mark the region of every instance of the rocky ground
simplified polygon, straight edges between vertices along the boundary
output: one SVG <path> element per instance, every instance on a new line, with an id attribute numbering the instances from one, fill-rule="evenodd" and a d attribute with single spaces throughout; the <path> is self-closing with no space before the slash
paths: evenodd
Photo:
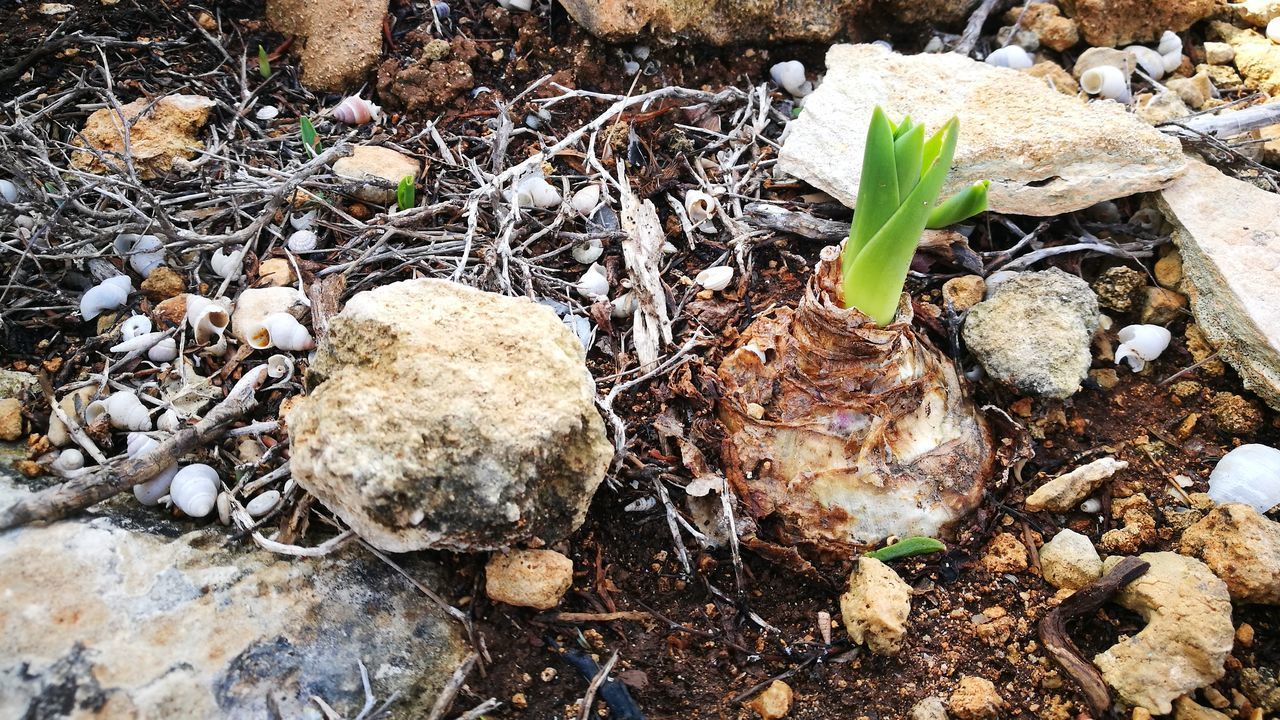
<path id="1" fill-rule="evenodd" d="M 1267 718 L 1280 716 L 1280 297 L 1280 102 L 1280 3 L 1102 0 L 1049 3 L 950 0 L 799 3 L 566 0 L 552 4 L 317 1 L 133 3 L 6 5 L 0 54 L 0 441 L 0 717 L 855 718 Z M 958 115 L 962 127 L 949 187 L 990 179 L 990 212 L 949 230 L 927 231 L 908 277 L 907 335 L 939 350 L 920 363 L 947 388 L 946 418 L 982 418 L 954 436 L 994 444 L 959 468 L 888 458 L 889 488 L 929 487 L 904 510 L 868 490 L 882 516 L 944 518 L 944 547 L 905 557 L 859 557 L 898 538 L 849 545 L 825 540 L 867 519 L 837 503 L 789 512 L 793 482 L 765 485 L 790 464 L 742 443 L 782 427 L 782 400 L 738 381 L 742 362 L 769 365 L 784 348 L 759 344 L 804 300 L 826 247 L 847 236 L 868 119 L 875 104 L 933 128 Z M 980 476 L 958 490 L 941 480 L 966 472 Z"/>

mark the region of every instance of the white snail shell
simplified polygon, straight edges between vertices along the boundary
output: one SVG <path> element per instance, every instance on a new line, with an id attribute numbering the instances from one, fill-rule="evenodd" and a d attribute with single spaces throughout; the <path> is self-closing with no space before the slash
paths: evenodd
<path id="1" fill-rule="evenodd" d="M 714 230 L 709 221 L 715 216 L 717 208 L 716 200 L 710 195 L 700 190 L 689 190 L 685 196 L 684 203 L 686 214 L 693 225 L 704 231 Z"/>
<path id="2" fill-rule="evenodd" d="M 6 179 L 0 179 L 0 195 L 7 203 L 14 203 L 18 198 L 18 190 L 16 185 L 12 182 Z"/>
<path id="3" fill-rule="evenodd" d="M 219 477 L 215 469 L 207 465 L 198 463 L 182 467 L 172 479 L 169 495 L 173 503 L 187 515 L 194 518 L 205 517 L 214 509 L 218 493 Z"/>
<path id="4" fill-rule="evenodd" d="M 257 119 L 266 121 L 273 119 L 279 115 L 279 108 L 273 105 L 264 105 L 256 111 L 255 116 Z"/>
<path id="5" fill-rule="evenodd" d="M 985 62 L 992 65 L 1018 70 L 1029 68 L 1035 63 L 1023 47 L 1016 45 L 1008 45 L 992 52 L 985 58 Z"/>
<path id="6" fill-rule="evenodd" d="M 240 250 L 233 250 L 229 253 L 223 248 L 219 248 L 212 253 L 209 262 L 210 267 L 216 275 L 222 278 L 227 278 L 237 274 L 242 263 L 242 256 Z"/>
<path id="7" fill-rule="evenodd" d="M 1133 371 L 1138 372 L 1142 370 L 1147 362 L 1156 360 L 1170 343 L 1171 335 L 1169 330 L 1158 325 L 1140 324 L 1127 326 L 1119 331 L 1118 338 L 1121 342 L 1115 352 L 1115 363 L 1119 364 L 1127 360 Z"/>
<path id="8" fill-rule="evenodd" d="M 1183 49 L 1183 44 L 1180 36 L 1173 32 L 1166 30 L 1160 37 L 1157 48 L 1157 52 L 1163 56 L 1174 54 L 1180 55 Z"/>
<path id="9" fill-rule="evenodd" d="M 378 105 L 357 96 L 350 96 L 341 101 L 332 111 L 333 117 L 340 122 L 350 125 L 359 125 L 378 120 L 382 112 Z"/>
<path id="10" fill-rule="evenodd" d="M 311 229 L 299 229 L 292 233 L 286 241 L 286 246 L 291 252 L 298 253 L 307 252 L 315 249 L 318 244 L 318 236 Z"/>
<path id="11" fill-rule="evenodd" d="M 792 60 L 774 64 L 770 69 L 770 76 L 775 84 L 792 96 L 798 98 L 807 96 L 813 89 L 812 83 L 807 81 L 804 65 L 800 61 Z"/>
<path id="12" fill-rule="evenodd" d="M 187 322 L 193 330 L 196 341 L 200 344 L 215 343 L 220 340 L 230 321 L 230 314 L 225 300 L 211 300 L 202 296 L 194 295 L 187 296 L 186 318 Z"/>
<path id="13" fill-rule="evenodd" d="M 104 311 L 119 308 L 125 304 L 132 287 L 129 277 L 124 275 L 118 275 L 107 279 L 86 291 L 80 301 L 80 310 L 83 320 L 90 320 L 95 318 Z"/>
<path id="14" fill-rule="evenodd" d="M 219 522 L 223 525 L 229 525 L 231 521 L 231 499 L 229 493 L 224 491 L 218 494 L 216 505 Z"/>
<path id="15" fill-rule="evenodd" d="M 245 340 L 253 349 L 264 349 L 273 347 L 288 351 L 310 350 L 315 347 L 315 342 L 307 328 L 287 312 L 273 312 L 249 328 Z"/>
<path id="16" fill-rule="evenodd" d="M 498 4 L 505 9 L 511 10 L 513 9 L 527 12 L 531 10 L 532 6 L 532 0 L 498 0 Z"/>
<path id="17" fill-rule="evenodd" d="M 178 471 L 178 465 L 172 464 L 149 478 L 144 482 L 134 485 L 133 492 L 140 503 L 146 506 L 156 506 L 164 496 L 169 494 L 171 482 Z M 129 458 L 136 458 L 145 454 L 158 445 L 158 441 L 144 433 L 138 432 L 130 432 L 126 439 L 126 452 Z"/>
<path id="18" fill-rule="evenodd" d="M 316 211 L 312 210 L 304 214 L 291 216 L 289 221 L 294 230 L 301 230 L 308 229 L 313 225 L 316 215 Z"/>
<path id="19" fill-rule="evenodd" d="M 172 337 L 167 337 L 160 340 L 148 350 L 147 355 L 149 360 L 156 363 L 172 362 L 178 355 L 178 348 L 176 340 Z"/>
<path id="20" fill-rule="evenodd" d="M 717 291 L 725 289 L 730 283 L 734 274 L 734 267 L 725 265 L 727 266 L 718 266 L 705 269 L 698 274 L 695 278 L 695 282 L 708 290 Z"/>
<path id="21" fill-rule="evenodd" d="M 256 496 L 246 504 L 245 508 L 249 515 L 254 518 L 258 518 L 267 514 L 274 509 L 281 499 L 281 493 L 276 490 L 269 490 Z"/>
<path id="22" fill-rule="evenodd" d="M 1244 444 L 1228 452 L 1216 465 L 1210 475 L 1208 494 L 1215 502 L 1222 503 L 1238 502 L 1250 505 L 1261 513 L 1265 513 L 1280 502 L 1280 450 L 1262 444 Z"/>
<path id="23" fill-rule="evenodd" d="M 561 192 L 538 172 L 525 177 L 517 184 L 515 198 L 520 205 L 527 207 L 550 208 L 558 206 L 562 200 Z"/>
<path id="24" fill-rule="evenodd" d="M 152 328 L 152 321 L 147 315 L 133 315 L 124 321 L 121 326 L 121 331 L 122 339 L 129 340 L 151 332 Z"/>
<path id="25" fill-rule="evenodd" d="M 600 186 L 593 183 L 575 192 L 571 199 L 570 203 L 572 208 L 581 215 L 587 216 L 599 206 L 602 194 Z"/>
<path id="26" fill-rule="evenodd" d="M 294 371 L 294 363 L 292 358 L 283 354 L 272 354 L 267 361 L 267 372 L 268 376 L 281 382 L 286 382 L 292 378 Z"/>
<path id="27" fill-rule="evenodd" d="M 584 297 L 594 300 L 598 298 L 607 296 L 609 288 L 608 280 L 598 263 L 593 263 L 575 284 L 575 290 Z"/>
<path id="28" fill-rule="evenodd" d="M 125 233 L 117 236 L 113 244 L 116 251 L 119 256 L 127 259 L 131 267 L 144 278 L 148 277 L 154 269 L 164 263 L 164 255 L 163 244 L 159 238 L 153 235 L 142 235 L 130 233 Z"/>
<path id="29" fill-rule="evenodd" d="M 1166 74 L 1165 58 L 1156 50 L 1140 45 L 1133 45 L 1123 49 L 1133 54 L 1137 61 L 1138 66 L 1148 75 L 1155 80 L 1161 79 Z"/>
<path id="30" fill-rule="evenodd" d="M 1080 78 L 1080 85 L 1089 95 L 1097 95 L 1103 98 L 1126 103 L 1130 100 L 1130 93 L 1124 72 L 1118 68 L 1110 65 L 1099 65 L 1084 72 Z"/>
<path id="31" fill-rule="evenodd" d="M 125 353 L 137 350 L 151 349 L 155 345 L 164 337 L 166 333 L 161 331 L 150 332 L 127 339 L 110 347 L 109 351 L 113 353 Z"/>
<path id="32" fill-rule="evenodd" d="M 306 298 L 295 287 L 279 287 L 251 288 L 242 291 L 236 300 L 230 328 L 231 334 L 243 343 L 249 343 L 252 332 L 268 315 L 278 312 L 304 312 L 306 307 Z"/>
<path id="33" fill-rule="evenodd" d="M 571 251 L 572 256 L 576 262 L 586 265 L 590 265 L 600 258 L 603 252 L 603 244 L 599 239 L 593 238 L 588 239 L 576 244 Z"/>
<path id="34" fill-rule="evenodd" d="M 84 467 L 85 461 L 83 453 L 79 449 L 73 448 L 68 448 L 60 452 L 57 457 L 49 466 L 55 471 L 63 474 L 73 472 Z"/>
<path id="35" fill-rule="evenodd" d="M 156 422 L 157 429 L 169 432 L 177 432 L 182 426 L 181 420 L 176 410 L 169 408 L 164 411 L 159 417 Z"/>
<path id="36" fill-rule="evenodd" d="M 85 420 L 91 424 L 105 414 L 111 427 L 121 430 L 138 431 L 150 430 L 152 426 L 149 412 L 136 393 L 130 390 L 121 390 L 88 405 L 85 410 Z"/>
<path id="37" fill-rule="evenodd" d="M 625 319 L 633 315 L 638 305 L 637 299 L 631 290 L 620 295 L 611 302 L 611 317 L 616 320 L 620 320 Z"/>

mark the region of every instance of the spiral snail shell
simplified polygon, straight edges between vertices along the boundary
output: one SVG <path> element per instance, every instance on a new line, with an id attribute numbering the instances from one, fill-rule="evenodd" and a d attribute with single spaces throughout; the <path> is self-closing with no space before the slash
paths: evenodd
<path id="1" fill-rule="evenodd" d="M 125 304 L 132 287 L 129 277 L 124 275 L 119 275 L 107 279 L 86 291 L 80 301 L 80 309 L 83 320 L 90 320 L 95 318 L 104 311 L 119 308 Z"/>
<path id="2" fill-rule="evenodd" d="M 341 101 L 332 111 L 333 117 L 340 122 L 350 125 L 359 125 L 378 120 L 381 115 L 381 109 L 377 104 L 356 96 L 350 96 Z"/>
<path id="3" fill-rule="evenodd" d="M 170 485 L 169 494 L 172 503 L 189 516 L 195 518 L 204 517 L 214 510 L 218 493 L 219 477 L 215 469 L 207 465 L 198 463 L 183 467 L 175 474 Z"/>
<path id="4" fill-rule="evenodd" d="M 238 250 L 234 250 L 228 253 L 224 248 L 219 248 L 212 253 L 209 262 L 210 267 L 216 275 L 222 278 L 230 277 L 239 271 L 243 257 L 242 252 Z"/>
<path id="5" fill-rule="evenodd" d="M 171 483 L 178 470 L 178 465 L 172 464 L 141 483 L 134 485 L 133 490 L 135 496 L 144 506 L 155 506 L 170 490 Z M 130 432 L 126 438 L 126 453 L 129 458 L 137 458 L 152 450 L 158 445 L 158 441 L 143 432 Z"/>
<path id="6" fill-rule="evenodd" d="M 147 315 L 133 315 L 124 321 L 121 326 L 121 335 L 123 340 L 129 340 L 150 333 L 152 329 L 152 321 Z"/>
<path id="7" fill-rule="evenodd" d="M 249 329 L 246 340 L 249 345 L 255 349 L 264 349 L 273 347 L 288 351 L 310 350 L 315 347 L 315 342 L 307 328 L 287 312 L 275 312 L 269 314 Z"/>
<path id="8" fill-rule="evenodd" d="M 225 300 L 211 300 L 202 296 L 191 295 L 187 297 L 186 314 L 186 320 L 193 330 L 197 343 L 206 344 L 220 340 L 230 321 L 230 315 Z"/>
<path id="9" fill-rule="evenodd" d="M 137 431 L 150 430 L 152 426 L 149 411 L 132 390 L 120 390 L 103 399 L 92 402 L 85 408 L 85 420 L 91 424 L 101 417 L 105 415 L 111 427 L 122 430 Z"/>
<path id="10" fill-rule="evenodd" d="M 155 268 L 163 264 L 165 256 L 162 242 L 157 236 L 128 233 L 117 235 L 113 245 L 119 256 L 127 259 L 131 267 L 144 278 L 148 277 Z"/>

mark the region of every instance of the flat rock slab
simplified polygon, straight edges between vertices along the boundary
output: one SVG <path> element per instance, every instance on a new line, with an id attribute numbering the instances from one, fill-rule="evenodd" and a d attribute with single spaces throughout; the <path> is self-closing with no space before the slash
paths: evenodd
<path id="1" fill-rule="evenodd" d="M 224 543 L 226 529 L 187 531 L 150 510 L 145 516 L 92 516 L 10 531 L 0 537 L 0 718 L 321 718 L 314 696 L 322 699 L 344 717 L 356 717 L 365 701 L 358 661 L 365 663 L 379 704 L 398 692 L 388 711 L 391 718 L 426 717 L 441 687 L 467 652 L 458 628 L 400 575 L 355 544 L 324 558 L 285 558 Z M 0 473 L 0 508 L 24 494 Z M 414 576 L 430 584 L 434 567 L 404 558 Z"/>
<path id="2" fill-rule="evenodd" d="M 856 200 L 866 133 L 873 108 L 879 103 L 895 122 L 907 115 L 933 132 L 954 115 L 960 118 L 960 135 L 954 163 L 945 193 L 949 194 L 982 179 L 990 179 L 990 209 L 1001 213 L 1048 216 L 1079 210 L 1101 201 L 1161 189 L 1183 172 L 1186 166 L 1178 141 L 1159 132 L 1112 101 L 1086 103 L 1055 91 L 1039 78 L 949 53 L 904 56 L 875 45 L 835 45 L 827 52 L 827 75 L 818 89 L 806 100 L 802 114 L 790 125 L 777 168 L 824 190 L 852 208 Z"/>
<path id="3" fill-rule="evenodd" d="M 1173 238 L 1182 254 L 1184 274 L 1193 287 L 1191 308 L 1200 327 L 1225 360 L 1238 371 L 1246 387 L 1280 410 L 1280 196 L 1230 177 L 1199 161 L 1190 163 L 1187 174 L 1159 195 L 1159 206 L 1175 228 Z"/>

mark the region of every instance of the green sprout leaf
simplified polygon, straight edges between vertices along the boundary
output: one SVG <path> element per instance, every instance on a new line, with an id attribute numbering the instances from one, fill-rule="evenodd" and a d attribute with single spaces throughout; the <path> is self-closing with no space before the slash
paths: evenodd
<path id="1" fill-rule="evenodd" d="M 304 145 L 312 156 L 317 155 L 320 150 L 319 140 L 314 125 L 308 116 L 303 116 L 299 119 L 301 139 Z"/>
<path id="2" fill-rule="evenodd" d="M 397 206 L 399 210 L 403 211 L 415 206 L 416 191 L 413 176 L 405 176 L 399 183 L 396 190 Z"/>
<path id="3" fill-rule="evenodd" d="M 978 183 L 939 205 L 938 197 L 953 159 L 958 136 L 958 121 L 954 118 L 926 141 L 924 127 L 907 117 L 895 126 L 878 106 L 873 111 L 865 146 L 859 191 L 849 238 L 842 254 L 842 289 L 844 306 L 856 308 L 882 327 L 893 321 L 911 261 L 923 230 L 952 225 L 987 209 L 987 181 Z"/>
<path id="4" fill-rule="evenodd" d="M 258 67 L 260 75 L 265 79 L 270 77 L 271 73 L 271 67 L 267 52 L 261 44 L 258 47 Z"/>
<path id="5" fill-rule="evenodd" d="M 866 553 L 866 556 L 885 562 L 896 559 L 937 552 L 946 551 L 946 545 L 933 538 L 916 536 L 904 539 L 870 553 Z"/>

